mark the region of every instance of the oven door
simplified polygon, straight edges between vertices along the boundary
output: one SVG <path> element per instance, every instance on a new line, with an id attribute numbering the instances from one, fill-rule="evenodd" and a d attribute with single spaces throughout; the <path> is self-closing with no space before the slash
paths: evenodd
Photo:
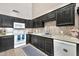
<path id="1" fill-rule="evenodd" d="M 22 44 L 20 43 L 26 42 L 26 35 L 25 34 L 21 34 L 19 35 L 14 35 L 14 40 L 15 44 Z"/>
<path id="2" fill-rule="evenodd" d="M 21 40 L 21 36 L 19 35 L 17 35 L 17 42 L 20 42 Z"/>
<path id="3" fill-rule="evenodd" d="M 26 34 L 22 34 L 21 36 L 21 40 L 22 42 L 26 42 Z"/>
<path id="4" fill-rule="evenodd" d="M 14 35 L 14 44 L 18 44 L 21 40 L 21 35 Z"/>
<path id="5" fill-rule="evenodd" d="M 26 35 L 24 34 L 23 33 L 21 38 L 22 40 L 26 40 Z"/>

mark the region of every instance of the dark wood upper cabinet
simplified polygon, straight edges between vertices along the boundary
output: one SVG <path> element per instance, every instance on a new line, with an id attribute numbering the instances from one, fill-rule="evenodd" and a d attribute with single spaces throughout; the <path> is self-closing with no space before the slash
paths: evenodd
<path id="1" fill-rule="evenodd" d="M 3 17 L 0 13 L 0 27 L 2 27 L 2 19 Z"/>
<path id="2" fill-rule="evenodd" d="M 12 17 L 11 17 L 4 15 L 0 15 L 0 27 L 8 27 L 12 28 L 13 26 L 13 21 Z"/>
<path id="3" fill-rule="evenodd" d="M 46 14 L 41 16 L 40 17 L 43 22 L 47 22 L 49 19 L 48 20 L 48 15 Z"/>
<path id="4" fill-rule="evenodd" d="M 40 28 L 44 27 L 44 22 L 43 22 L 40 20 L 34 20 L 34 28 Z"/>
<path id="5" fill-rule="evenodd" d="M 74 26 L 75 24 L 75 5 L 77 4 L 74 3 L 72 3 L 70 4 L 58 9 L 57 12 L 57 16 L 56 25 L 59 26 Z"/>
<path id="6" fill-rule="evenodd" d="M 33 22 L 34 28 L 37 28 L 37 22 L 34 20 L 33 19 L 34 24 Z"/>
<path id="7" fill-rule="evenodd" d="M 52 11 L 43 15 L 39 17 L 38 17 L 41 21 L 42 19 L 42 22 L 46 23 L 44 22 L 55 21 L 56 19 L 56 10 Z"/>
<path id="8" fill-rule="evenodd" d="M 13 28 L 13 23 L 15 22 L 22 23 L 26 23 L 27 25 L 26 20 L 26 19 L 19 18 L 6 15 L 0 14 L 0 27 L 4 27 Z M 28 24 L 30 28 L 32 24 L 32 23 L 29 21 Z M 27 27 L 27 26 L 26 25 L 26 27 Z"/>
<path id="9" fill-rule="evenodd" d="M 25 23 L 25 19 L 20 18 L 16 18 L 16 16 L 14 22 L 23 23 Z"/>
<path id="10" fill-rule="evenodd" d="M 29 21 L 27 19 L 25 22 L 25 27 L 28 28 L 29 28 Z"/>
<path id="11" fill-rule="evenodd" d="M 49 19 L 55 19 L 56 17 L 56 10 L 54 11 L 52 11 L 47 14 Z"/>
<path id="12" fill-rule="evenodd" d="M 56 10 L 54 11 L 52 11 L 47 14 L 47 20 L 44 22 L 55 21 L 56 19 Z"/>
<path id="13" fill-rule="evenodd" d="M 29 28 L 33 28 L 34 25 L 33 20 L 30 20 L 28 21 L 29 25 L 28 23 Z"/>
<path id="14" fill-rule="evenodd" d="M 25 23 L 25 27 L 28 28 L 33 28 L 34 25 L 33 20 L 26 20 Z"/>
<path id="15" fill-rule="evenodd" d="M 39 17 L 34 19 L 33 20 L 34 24 L 34 28 L 40 28 L 44 27 L 44 22 L 43 22 L 41 17 Z"/>

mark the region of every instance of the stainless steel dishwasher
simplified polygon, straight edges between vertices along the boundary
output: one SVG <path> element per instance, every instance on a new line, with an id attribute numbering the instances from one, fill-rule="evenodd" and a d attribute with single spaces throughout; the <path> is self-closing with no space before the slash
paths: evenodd
<path id="1" fill-rule="evenodd" d="M 76 44 L 74 43 L 67 42 L 58 40 L 54 40 L 54 56 L 76 56 Z"/>

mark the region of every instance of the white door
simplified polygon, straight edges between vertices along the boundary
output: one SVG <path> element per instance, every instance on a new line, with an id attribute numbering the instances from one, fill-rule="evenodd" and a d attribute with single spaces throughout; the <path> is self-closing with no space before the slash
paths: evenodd
<path id="1" fill-rule="evenodd" d="M 76 44 L 67 42 L 56 40 L 54 40 L 54 55 L 57 56 L 76 56 Z"/>

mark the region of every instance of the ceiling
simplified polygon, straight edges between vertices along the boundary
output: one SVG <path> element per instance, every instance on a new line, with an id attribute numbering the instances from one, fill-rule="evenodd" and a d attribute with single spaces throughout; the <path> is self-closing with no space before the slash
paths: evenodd
<path id="1" fill-rule="evenodd" d="M 0 13 L 3 14 L 9 15 L 22 18 L 31 19 L 32 17 L 32 4 L 30 3 L 0 3 Z M 16 10 L 20 12 L 18 13 L 16 13 L 11 10 Z"/>
<path id="2" fill-rule="evenodd" d="M 56 10 L 56 9 L 68 4 L 70 3 L 33 3 L 32 6 L 32 18 L 35 18 L 47 13 L 51 11 Z"/>
<path id="3" fill-rule="evenodd" d="M 0 14 L 4 14 L 12 16 L 17 17 L 28 19 L 32 19 L 38 17 L 51 11 L 55 9 L 60 7 L 61 5 L 65 5 L 67 3 L 0 3 Z M 18 13 L 16 13 L 11 10 L 16 10 L 20 12 Z"/>

